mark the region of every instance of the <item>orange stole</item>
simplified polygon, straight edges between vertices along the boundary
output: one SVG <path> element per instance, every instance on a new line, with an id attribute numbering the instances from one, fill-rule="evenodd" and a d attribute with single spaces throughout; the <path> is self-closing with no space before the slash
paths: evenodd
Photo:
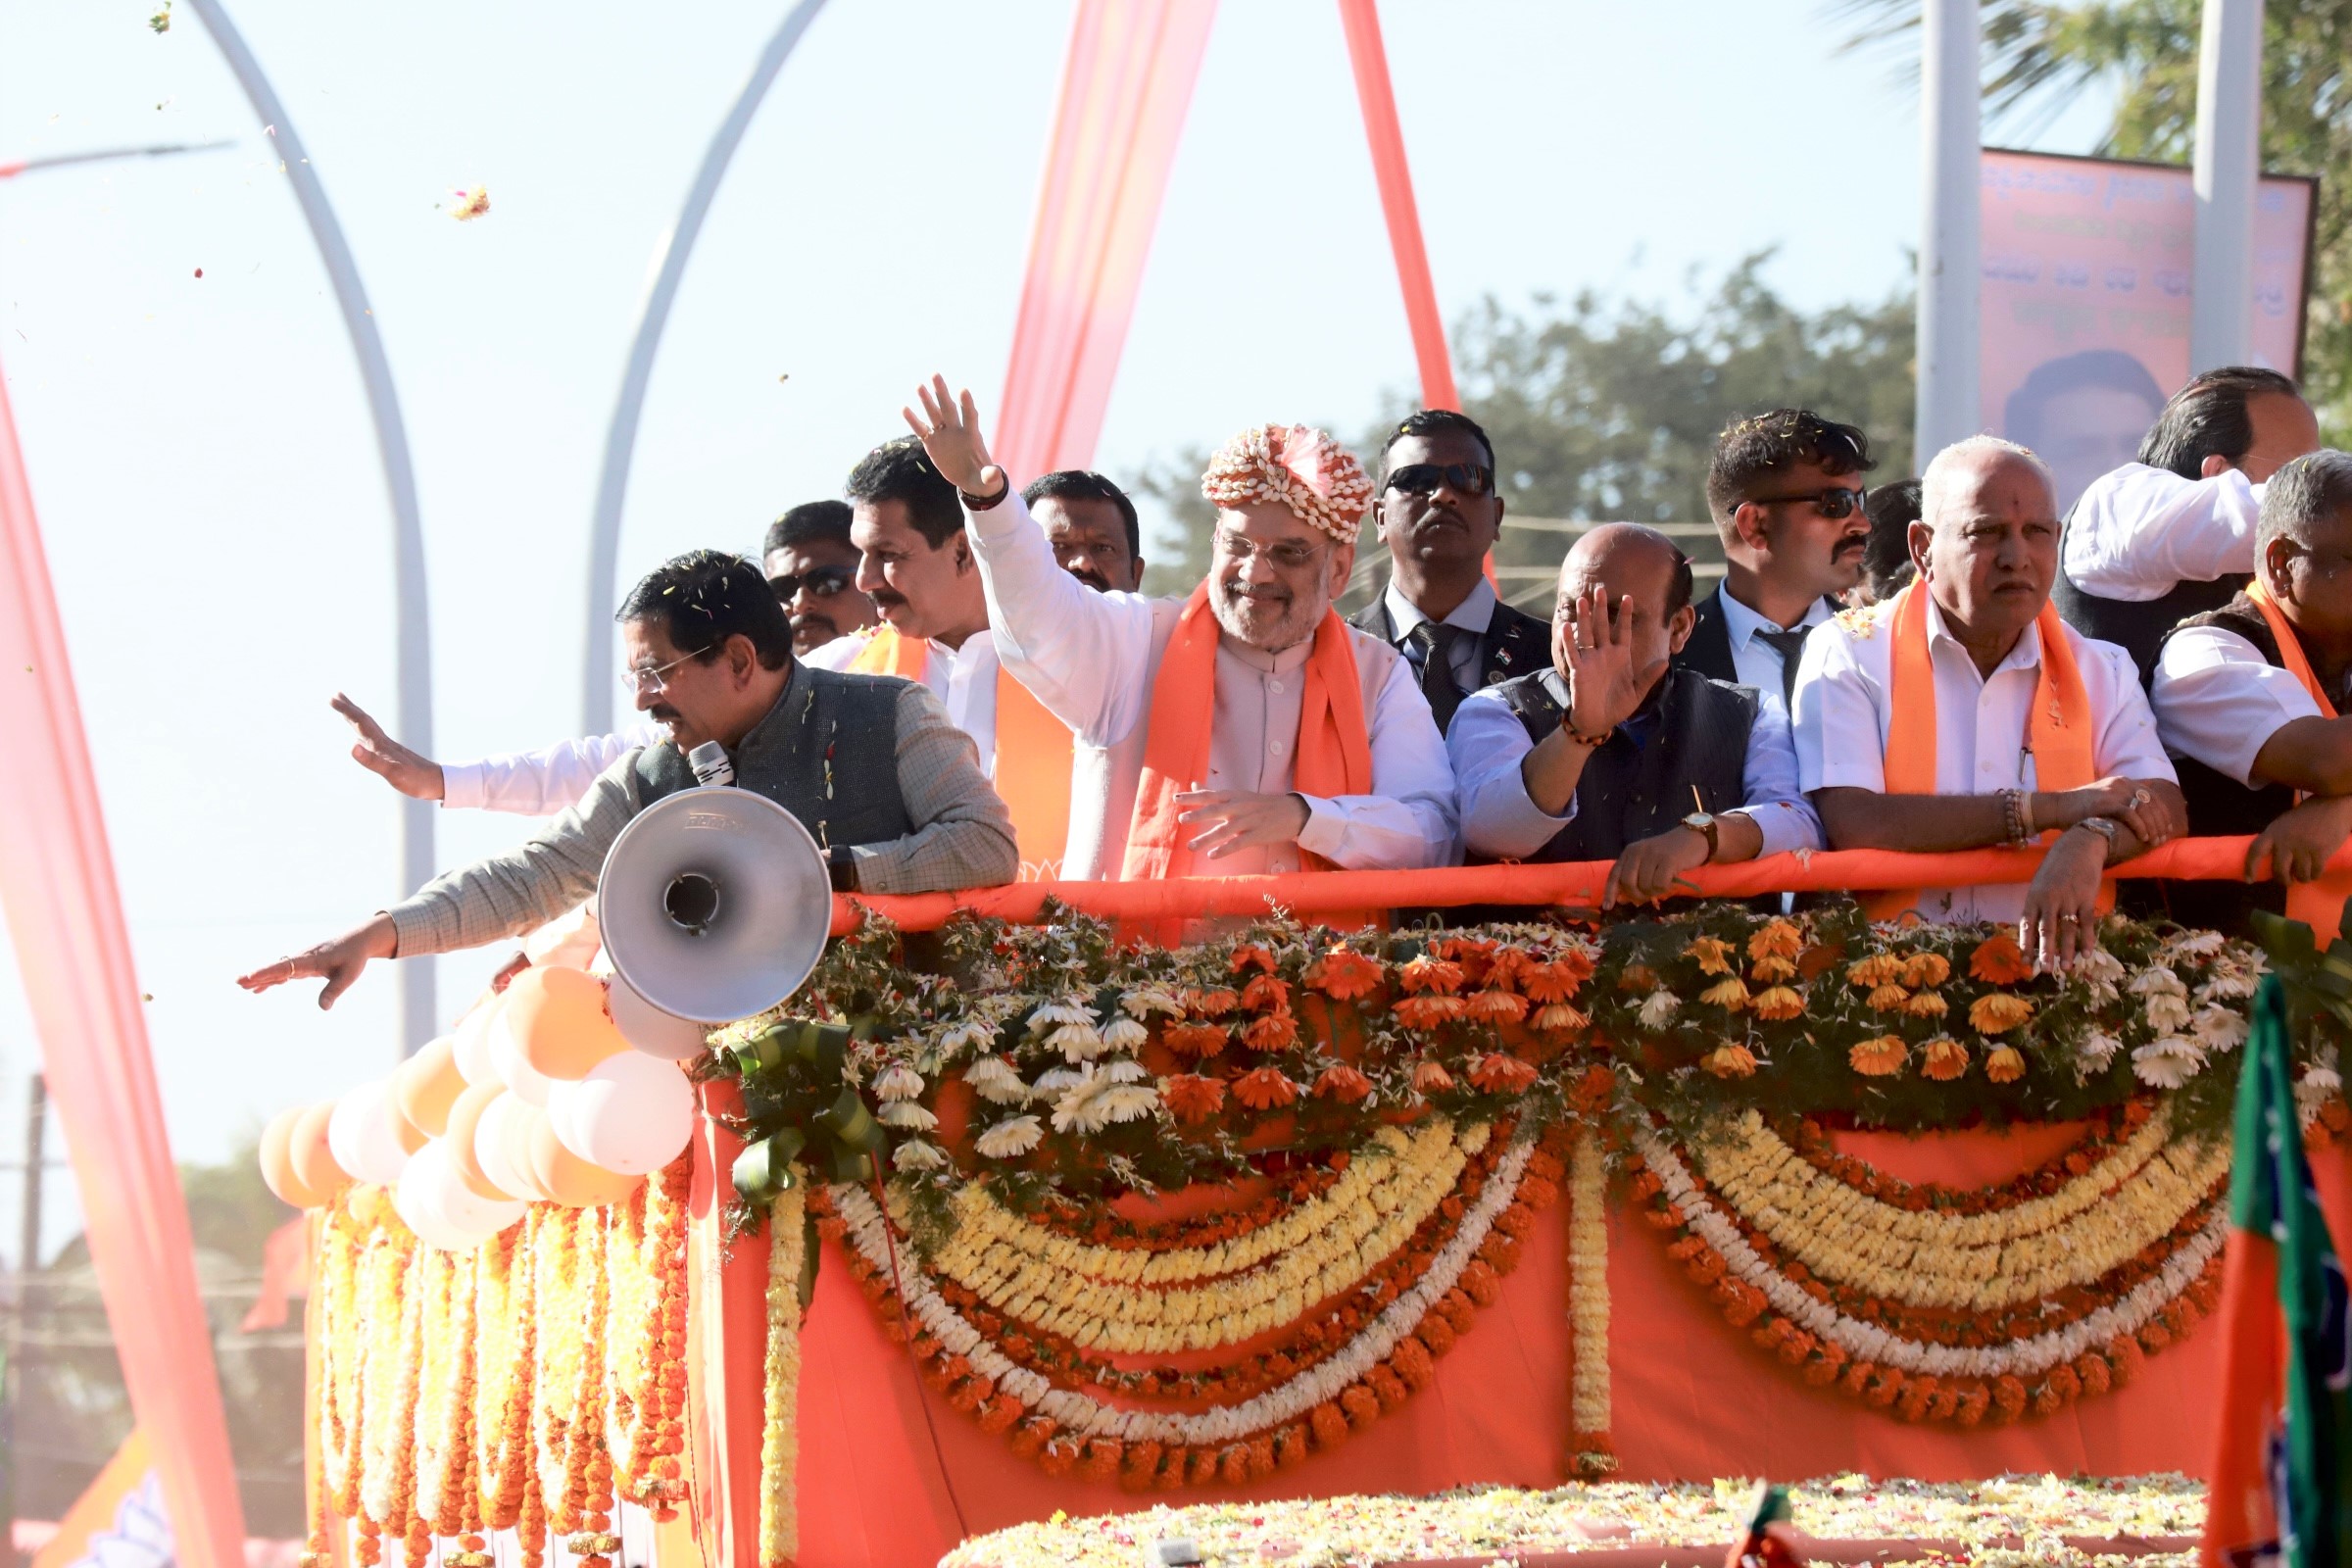
<path id="1" fill-rule="evenodd" d="M 1059 876 L 1069 826 L 1069 791 L 1074 740 L 1070 731 L 1001 664 L 997 680 L 993 783 L 1011 811 L 1023 881 L 1054 880 Z M 894 627 L 878 626 L 850 667 L 853 672 L 891 674 L 922 683 L 927 670 L 928 643 L 900 637 Z"/>
<path id="2" fill-rule="evenodd" d="M 1890 631 L 1889 729 L 1885 754 L 1885 794 L 1936 794 L 1937 736 L 1936 692 L 1928 628 L 1929 595 L 1917 581 L 1897 594 Z M 2073 652 L 2055 609 L 2045 602 L 2036 621 L 2042 653 L 2029 714 L 2027 748 L 2035 760 L 2035 788 L 2054 791 L 2084 787 L 2096 779 L 2090 704 Z M 1923 890 L 1909 889 L 1860 895 L 1864 907 L 1874 920 L 1889 920 L 1917 906 Z M 2112 884 L 2102 887 L 2100 910 L 2113 906 Z"/>
<path id="3" fill-rule="evenodd" d="M 2286 912 L 2289 917 L 2309 924 L 2323 947 L 2338 935 L 2347 897 L 2352 897 L 2352 872 L 2327 871 L 2315 882 L 2286 884 Z M 2326 718 L 2339 717 L 2335 705 L 2319 680 L 2291 623 L 2258 576 L 2246 591 L 2268 625 L 2279 651 L 2282 666 L 2299 681 Z M 2298 804 L 2307 797 L 2298 791 Z"/>

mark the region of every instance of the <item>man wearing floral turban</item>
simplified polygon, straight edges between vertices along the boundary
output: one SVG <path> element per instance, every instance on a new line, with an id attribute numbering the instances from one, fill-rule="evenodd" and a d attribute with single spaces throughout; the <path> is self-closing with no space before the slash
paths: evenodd
<path id="1" fill-rule="evenodd" d="M 1442 740 L 1410 666 L 1387 644 L 1346 625 L 1330 607 L 1353 566 L 1356 534 L 1373 493 L 1362 466 L 1324 431 L 1267 424 L 1238 434 L 1212 458 L 1201 488 L 1218 513 L 1209 575 L 1185 601 L 1091 591 L 1061 569 L 1008 476 L 989 461 L 970 393 L 956 399 L 938 377 L 906 415 L 938 470 L 961 490 L 1002 662 L 1075 736 L 1066 878 L 1122 879 L 1276 872 L 1324 867 L 1410 869 L 1456 859 L 1453 781 Z"/>

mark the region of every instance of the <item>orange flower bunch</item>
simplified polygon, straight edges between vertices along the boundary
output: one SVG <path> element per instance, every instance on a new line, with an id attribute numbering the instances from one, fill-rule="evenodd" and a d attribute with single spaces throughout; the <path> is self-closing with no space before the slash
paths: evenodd
<path id="1" fill-rule="evenodd" d="M 1351 1001 L 1371 996 L 1381 989 L 1384 971 L 1380 962 L 1342 943 L 1334 946 L 1308 967 L 1304 976 L 1305 983 L 1335 1001 Z"/>
<path id="2" fill-rule="evenodd" d="M 1965 1075 L 1971 1059 L 1967 1047 L 1947 1036 L 1936 1036 L 1926 1043 L 1922 1049 L 1922 1074 L 1931 1080 L 1944 1082 L 1956 1080 Z"/>
<path id="3" fill-rule="evenodd" d="M 1267 1064 L 1242 1075 L 1232 1083 L 1231 1092 L 1236 1101 L 1252 1109 L 1263 1111 L 1289 1105 L 1298 1098 L 1298 1085 L 1279 1068 Z"/>
<path id="4" fill-rule="evenodd" d="M 1899 1073 L 1908 1059 L 1908 1048 L 1900 1036 L 1888 1034 L 1858 1042 L 1848 1049 L 1848 1061 L 1854 1071 L 1865 1076 L 1889 1076 Z"/>
<path id="5" fill-rule="evenodd" d="M 1181 1125 L 1198 1125 L 1207 1121 L 1223 1107 L 1227 1088 L 1221 1080 L 1197 1074 L 1171 1074 L 1160 1081 L 1159 1092 L 1170 1112 Z"/>
<path id="6" fill-rule="evenodd" d="M 1345 1104 L 1358 1103 L 1369 1096 L 1373 1087 L 1372 1081 L 1354 1066 L 1340 1061 L 1325 1068 L 1316 1079 L 1312 1092 L 1316 1097 L 1334 1100 Z"/>

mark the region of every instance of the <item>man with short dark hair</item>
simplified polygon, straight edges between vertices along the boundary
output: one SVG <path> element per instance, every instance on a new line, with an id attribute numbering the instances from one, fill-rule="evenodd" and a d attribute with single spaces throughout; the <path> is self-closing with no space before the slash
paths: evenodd
<path id="1" fill-rule="evenodd" d="M 2162 644 L 2151 698 L 2161 737 L 2178 763 L 2192 834 L 2255 836 L 2243 868 L 2248 881 L 2267 875 L 2269 885 L 2257 890 L 2221 882 L 2165 884 L 2170 912 L 2186 923 L 2242 930 L 2247 910 L 2260 906 L 2333 928 L 2350 888 L 2320 871 L 2352 833 L 2352 455 L 2327 449 L 2287 462 L 2265 484 L 2255 534 L 2257 571 L 2251 584 L 2225 607 L 2187 618 Z"/>
<path id="2" fill-rule="evenodd" d="M 1140 522 L 1133 501 L 1107 476 L 1089 470 L 1072 469 L 1046 473 L 1023 487 L 1022 498 L 1033 517 L 1045 531 L 1063 569 L 1099 592 L 1141 592 L 1144 573 Z"/>
<path id="3" fill-rule="evenodd" d="M 1837 615 L 1808 642 L 1795 693 L 1794 720 L 1799 766 L 1833 848 L 1941 852 L 2005 845 L 2032 846 L 2055 831 L 2032 882 L 1864 894 L 1872 918 L 1890 921 L 1913 909 L 1928 920 L 2017 922 L 2019 945 L 2055 968 L 2096 946 L 2104 869 L 2179 833 L 2185 813 L 2135 675 L 2122 650 L 2084 638 L 2048 609 L 2061 530 L 2048 469 L 2029 451 L 1993 436 L 1974 436 L 1937 453 L 1922 476 L 1922 515 L 1910 534 L 1920 575 L 1890 601 Z"/>
<path id="4" fill-rule="evenodd" d="M 826 851 L 836 888 L 906 894 L 998 884 L 1011 879 L 1017 863 L 1008 813 L 979 769 L 968 738 L 950 725 L 934 694 L 906 681 L 819 671 L 793 657 L 789 621 L 760 572 L 744 559 L 703 550 L 670 561 L 638 584 L 617 612 L 636 707 L 665 728 L 663 744 L 631 749 L 601 775 L 582 801 L 523 845 L 449 874 L 342 936 L 239 978 L 254 992 L 303 977 L 323 978 L 320 1006 L 330 1006 L 372 959 L 472 948 L 528 931 L 574 907 L 593 892 L 609 850 L 631 819 L 654 803 L 695 783 L 685 754 L 708 742 L 727 749 L 736 783 L 790 809 Z"/>
<path id="5" fill-rule="evenodd" d="M 1408 416 L 1392 431 L 1383 453 L 1383 477 L 1374 514 L 1375 526 L 1391 557 L 1392 570 L 1381 598 L 1348 618 L 1350 624 L 1394 646 L 1411 665 L 1440 730 L 1445 732 L 1463 698 L 1489 685 L 1544 667 L 1549 636 L 1544 621 L 1500 602 L 1484 570 L 1505 514 L 1491 441 L 1480 424 L 1455 411 L 1423 409 Z"/>
<path id="6" fill-rule="evenodd" d="M 1863 580 L 1845 596 L 1849 606 L 1860 607 L 1887 600 L 1912 580 L 1916 569 L 1909 553 L 1909 529 L 1921 516 L 1921 487 L 1919 479 L 1911 478 L 1872 487 L 1866 507 L 1870 535 L 1865 548 Z"/>
<path id="7" fill-rule="evenodd" d="M 795 653 L 804 657 L 818 647 L 876 622 L 873 603 L 855 586 L 860 558 L 851 536 L 852 509 L 842 501 L 822 500 L 792 507 L 767 527 L 761 556 L 768 582 L 792 620 Z"/>
<path id="8" fill-rule="evenodd" d="M 1736 421 L 1718 436 L 1706 482 L 1707 504 L 1726 557 L 1726 577 L 1696 608 L 1696 624 L 1675 661 L 1716 680 L 1750 686 L 1788 708 L 1805 640 L 1838 608 L 1834 599 L 1860 580 L 1869 531 L 1863 476 L 1874 465 L 1865 432 L 1801 409 L 1784 408 Z"/>
<path id="9" fill-rule="evenodd" d="M 2121 646 L 2132 657 L 2144 684 L 2152 678 L 2159 644 L 2170 630 L 2189 615 L 2220 608 L 2242 589 L 2254 567 L 2254 536 L 2263 483 L 2286 462 L 2319 449 L 2317 418 L 2290 378 L 2270 369 L 2235 366 L 2197 375 L 2167 403 L 2139 447 L 2138 460 L 2094 480 L 2071 513 L 2053 601 L 2067 620 L 2088 635 Z"/>
<path id="10" fill-rule="evenodd" d="M 1665 535 L 1642 525 L 1608 522 L 1586 533 L 1566 555 L 1559 579 L 1549 666 L 1491 687 L 1463 702 L 1446 741 L 1458 781 L 1463 839 L 1473 860 L 1564 861 L 1613 859 L 1601 904 L 1648 903 L 1667 895 L 1684 872 L 1700 865 L 1821 846 L 1820 821 L 1799 791 L 1796 760 L 1784 710 L 1747 687 L 1713 680 L 1671 660 L 1689 638 L 1693 618 L 1690 562 Z"/>

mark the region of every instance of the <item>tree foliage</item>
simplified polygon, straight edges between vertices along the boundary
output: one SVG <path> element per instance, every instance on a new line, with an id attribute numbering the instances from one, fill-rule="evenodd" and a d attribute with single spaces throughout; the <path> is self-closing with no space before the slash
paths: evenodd
<path id="1" fill-rule="evenodd" d="M 2201 6 L 2198 0 L 2098 0 L 2071 5 L 2048 0 L 1985 0 L 1982 12 L 1985 46 L 1984 99 L 1996 122 L 2029 125 L 2044 120 L 2087 84 L 2109 84 L 2118 94 L 2114 119 L 2096 151 L 2105 156 L 2186 164 L 2193 148 Z M 2265 7 L 2263 160 L 2268 171 L 2320 175 L 2311 313 L 2307 324 L 2304 378 L 2330 445 L 2352 443 L 2352 0 L 2270 0 Z M 1920 0 L 1837 0 L 1836 10 L 1858 24 L 1852 47 L 1892 49 L 1915 75 Z"/>

